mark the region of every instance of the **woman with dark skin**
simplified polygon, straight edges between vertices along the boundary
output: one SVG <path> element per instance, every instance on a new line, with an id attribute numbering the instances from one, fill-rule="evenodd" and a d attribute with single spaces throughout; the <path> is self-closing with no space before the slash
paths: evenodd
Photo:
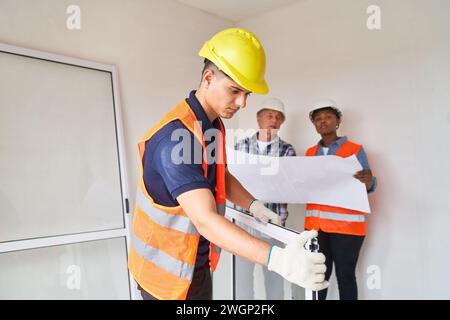
<path id="1" fill-rule="evenodd" d="M 360 249 L 367 232 L 364 212 L 318 204 L 308 203 L 305 221 L 305 230 L 319 230 L 319 251 L 325 255 L 327 270 L 325 275 L 326 281 L 331 277 L 333 262 L 335 266 L 340 299 L 345 300 L 357 300 L 357 287 L 355 271 Z M 368 192 L 372 192 L 376 189 L 377 181 L 370 170 L 366 154 L 362 146 L 350 141 L 345 137 L 339 137 L 337 133 L 342 117 L 341 111 L 336 107 L 336 103 L 330 99 L 316 103 L 314 110 L 310 112 L 310 119 L 314 125 L 316 130 L 321 136 L 321 140 L 314 146 L 307 150 L 306 156 L 314 156 L 333 155 L 344 157 L 355 155 L 363 168 L 363 170 L 356 172 L 353 176 L 364 184 Z M 327 289 L 318 292 L 319 301 L 326 299 Z"/>
<path id="2" fill-rule="evenodd" d="M 338 139 L 337 130 L 340 124 L 342 115 L 335 111 L 330 108 L 324 108 L 321 110 L 315 110 L 314 117 L 312 121 L 317 131 L 321 136 L 324 147 L 328 147 Z M 366 185 L 367 190 L 371 189 L 373 181 L 373 177 L 370 169 L 364 169 L 358 172 L 353 176 Z"/>

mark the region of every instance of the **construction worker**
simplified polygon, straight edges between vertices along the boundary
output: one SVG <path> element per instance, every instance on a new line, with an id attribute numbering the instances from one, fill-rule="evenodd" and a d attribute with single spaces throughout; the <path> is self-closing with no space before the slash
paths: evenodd
<path id="1" fill-rule="evenodd" d="M 253 136 L 244 138 L 236 143 L 233 149 L 253 154 L 278 157 L 289 156 L 295 156 L 296 152 L 292 145 L 283 140 L 279 137 L 278 132 L 286 118 L 284 104 L 279 98 L 268 98 L 260 105 L 256 115 L 259 130 Z M 240 289 L 236 291 L 236 297 L 246 299 L 255 297 L 254 288 L 253 273 L 255 265 L 243 259 L 236 259 L 236 283 L 240 283 Z M 283 299 L 284 293 L 284 287 L 283 278 L 276 273 L 270 271 L 264 268 L 263 270 L 266 296 L 266 300 L 276 300 Z M 287 203 L 264 203 L 265 206 L 276 213 L 280 216 L 280 225 L 284 227 L 288 216 Z M 281 245 L 277 240 L 272 239 L 257 231 L 247 227 L 243 224 L 238 224 L 251 234 L 274 245 Z M 242 211 L 242 208 L 235 206 L 236 209 Z"/>
<path id="2" fill-rule="evenodd" d="M 326 281 L 331 277 L 333 261 L 335 265 L 340 299 L 345 300 L 357 300 L 357 287 L 355 271 L 360 249 L 366 234 L 366 225 L 364 213 L 358 211 L 324 205 L 308 203 L 306 209 L 305 230 L 319 230 L 319 250 L 326 256 Z M 334 155 L 342 157 L 356 156 L 363 169 L 355 173 L 354 177 L 364 183 L 368 193 L 373 192 L 377 186 L 377 179 L 372 175 L 366 154 L 362 146 L 350 141 L 345 137 L 338 137 L 337 132 L 342 119 L 342 113 L 337 107 L 336 102 L 328 99 L 317 102 L 309 115 L 311 121 L 314 125 L 317 132 L 322 136 L 318 144 L 306 150 L 306 156 L 313 156 Z M 326 300 L 327 288 L 318 292 L 318 300 Z"/>
<path id="3" fill-rule="evenodd" d="M 245 29 L 231 28 L 219 32 L 204 44 L 199 53 L 205 60 L 199 87 L 160 120 L 138 143 L 141 170 L 138 184 L 136 205 L 132 220 L 131 243 L 129 254 L 128 267 L 136 281 L 144 299 L 212 299 L 212 285 L 210 269 L 215 270 L 219 259 L 221 248 L 252 262 L 264 265 L 291 281 L 301 286 L 317 290 L 327 287 L 328 283 L 324 281 L 325 266 L 323 254 L 307 252 L 303 246 L 307 239 L 317 236 L 317 232 L 302 233 L 296 241 L 283 248 L 271 245 L 250 235 L 224 217 L 226 199 L 248 209 L 251 214 L 266 223 L 270 220 L 277 220 L 279 216 L 253 197 L 226 169 L 225 130 L 221 118 L 229 119 L 241 108 L 245 108 L 247 96 L 251 93 L 265 94 L 269 89 L 264 78 L 265 66 L 265 55 L 263 47 L 255 35 Z"/>

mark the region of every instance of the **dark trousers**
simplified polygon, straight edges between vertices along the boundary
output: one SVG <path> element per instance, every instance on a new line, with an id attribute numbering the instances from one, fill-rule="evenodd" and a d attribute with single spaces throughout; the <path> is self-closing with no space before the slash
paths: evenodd
<path id="1" fill-rule="evenodd" d="M 357 300 L 358 294 L 355 272 L 357 261 L 362 244 L 365 237 L 360 236 L 330 233 L 319 231 L 318 241 L 319 243 L 319 251 L 325 255 L 326 259 L 326 265 L 327 269 L 325 275 L 325 279 L 329 280 L 332 273 L 333 263 L 334 262 L 339 291 L 339 296 L 341 300 Z M 318 300 L 325 300 L 327 295 L 327 288 L 318 292 Z"/>
<path id="2" fill-rule="evenodd" d="M 192 282 L 189 288 L 186 300 L 212 300 L 212 283 L 211 272 L 209 266 L 206 266 L 202 268 L 195 269 L 193 276 Z M 138 289 L 140 290 L 143 300 L 159 300 L 141 288 L 138 283 Z"/>

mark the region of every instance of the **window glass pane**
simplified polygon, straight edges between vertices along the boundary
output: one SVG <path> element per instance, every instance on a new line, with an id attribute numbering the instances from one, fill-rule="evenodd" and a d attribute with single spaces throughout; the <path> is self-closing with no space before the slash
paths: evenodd
<path id="1" fill-rule="evenodd" d="M 130 299 L 126 251 L 126 243 L 125 238 L 115 238 L 81 243 L 20 251 L 0 254 L 0 299 Z"/>
<path id="2" fill-rule="evenodd" d="M 100 71 L 0 52 L 0 214 L 0 241 L 6 241 L 124 227 L 121 196 L 111 77 L 109 72 Z"/>

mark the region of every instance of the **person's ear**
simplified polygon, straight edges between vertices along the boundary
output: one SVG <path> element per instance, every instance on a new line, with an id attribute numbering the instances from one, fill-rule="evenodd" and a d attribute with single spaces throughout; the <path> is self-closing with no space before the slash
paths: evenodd
<path id="1" fill-rule="evenodd" d="M 214 71 L 210 69 L 206 69 L 203 74 L 203 80 L 207 88 L 210 84 L 211 84 L 215 75 L 214 76 Z"/>

